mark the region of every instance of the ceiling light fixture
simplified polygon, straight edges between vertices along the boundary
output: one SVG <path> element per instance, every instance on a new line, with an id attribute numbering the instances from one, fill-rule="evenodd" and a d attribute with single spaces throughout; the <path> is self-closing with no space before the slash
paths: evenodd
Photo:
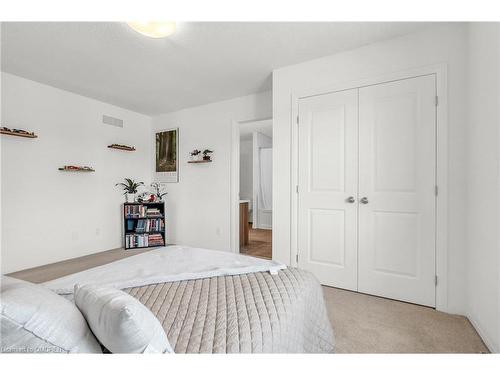
<path id="1" fill-rule="evenodd" d="M 132 29 L 141 34 L 154 38 L 161 38 L 166 37 L 171 35 L 175 32 L 176 28 L 176 22 L 126 22 Z"/>

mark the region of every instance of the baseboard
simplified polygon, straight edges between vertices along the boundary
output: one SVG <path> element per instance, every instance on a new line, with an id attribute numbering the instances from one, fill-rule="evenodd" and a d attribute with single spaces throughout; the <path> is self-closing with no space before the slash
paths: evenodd
<path id="1" fill-rule="evenodd" d="M 474 328 L 477 332 L 488 349 L 491 353 L 499 353 L 498 348 L 496 344 L 492 338 L 486 332 L 482 327 L 478 320 L 474 318 L 471 314 L 467 314 L 467 316 L 466 316 Z"/>

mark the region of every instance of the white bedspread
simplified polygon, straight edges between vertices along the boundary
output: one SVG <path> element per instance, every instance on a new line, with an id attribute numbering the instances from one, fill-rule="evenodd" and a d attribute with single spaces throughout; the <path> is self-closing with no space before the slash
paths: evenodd
<path id="1" fill-rule="evenodd" d="M 144 253 L 43 283 L 44 285 L 59 294 L 72 294 L 76 284 L 98 284 L 121 289 L 167 282 L 207 278 L 216 276 L 235 275 L 248 273 L 268 271 L 274 273 L 287 267 L 282 264 L 274 261 L 220 251 L 180 246 L 170 246 L 160 248 Z"/>

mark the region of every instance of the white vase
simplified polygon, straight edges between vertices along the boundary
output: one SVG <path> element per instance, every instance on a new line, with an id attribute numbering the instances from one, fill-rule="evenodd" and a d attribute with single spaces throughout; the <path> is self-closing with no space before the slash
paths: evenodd
<path id="1" fill-rule="evenodd" d="M 127 193 L 125 195 L 126 199 L 126 203 L 134 203 L 135 201 L 135 194 L 131 194 Z"/>

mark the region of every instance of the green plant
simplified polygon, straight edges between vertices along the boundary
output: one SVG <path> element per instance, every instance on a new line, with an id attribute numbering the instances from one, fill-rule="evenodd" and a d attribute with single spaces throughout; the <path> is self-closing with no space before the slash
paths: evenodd
<path id="1" fill-rule="evenodd" d="M 213 151 L 208 149 L 205 149 L 203 152 L 203 160 L 208 161 L 212 160 L 211 159 L 210 154 L 214 152 Z"/>
<path id="2" fill-rule="evenodd" d="M 144 183 L 142 182 L 135 182 L 134 180 L 127 178 L 124 179 L 125 182 L 123 182 L 115 184 L 115 186 L 120 186 L 122 187 L 124 191 L 124 195 L 127 194 L 133 194 L 137 193 L 138 189 L 138 187 L 144 185 Z"/>

